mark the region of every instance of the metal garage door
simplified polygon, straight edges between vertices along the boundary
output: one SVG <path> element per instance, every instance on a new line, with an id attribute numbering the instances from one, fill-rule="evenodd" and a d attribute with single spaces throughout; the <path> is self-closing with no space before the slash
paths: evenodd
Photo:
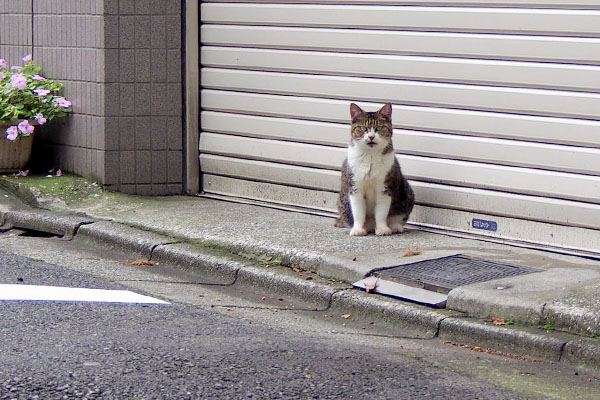
<path id="1" fill-rule="evenodd" d="M 201 121 L 200 150 L 204 192 L 290 205 L 326 212 L 334 212 L 339 174 L 349 136 L 349 104 L 352 100 L 366 109 L 375 110 L 384 102 L 393 103 L 394 143 L 401 166 L 414 187 L 418 206 L 409 222 L 419 225 L 600 253 L 600 3 L 596 0 L 464 0 L 460 1 L 326 0 L 313 4 L 245 2 L 203 2 L 201 8 Z"/>

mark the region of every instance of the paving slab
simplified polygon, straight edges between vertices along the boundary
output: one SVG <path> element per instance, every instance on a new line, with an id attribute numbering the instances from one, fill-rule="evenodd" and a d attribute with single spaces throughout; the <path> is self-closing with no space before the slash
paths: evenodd
<path id="1" fill-rule="evenodd" d="M 448 295 L 409 286 L 390 281 L 382 280 L 376 277 L 372 276 L 353 283 L 355 287 L 374 293 L 382 294 L 391 297 L 436 308 L 445 308 Z"/>

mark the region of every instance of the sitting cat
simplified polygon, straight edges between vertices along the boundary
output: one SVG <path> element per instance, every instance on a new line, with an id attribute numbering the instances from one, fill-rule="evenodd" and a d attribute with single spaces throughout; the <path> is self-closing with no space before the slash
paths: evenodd
<path id="1" fill-rule="evenodd" d="M 395 156 L 392 141 L 392 104 L 386 104 L 376 112 L 365 112 L 353 102 L 350 106 L 351 122 L 351 139 L 342 168 L 342 179 L 338 202 L 339 217 L 336 223 L 336 227 L 351 227 L 350 236 L 362 236 L 374 231 L 376 235 L 389 235 L 393 233 L 401 233 L 414 204 L 414 193 L 408 182 L 403 176 L 398 162 Z"/>

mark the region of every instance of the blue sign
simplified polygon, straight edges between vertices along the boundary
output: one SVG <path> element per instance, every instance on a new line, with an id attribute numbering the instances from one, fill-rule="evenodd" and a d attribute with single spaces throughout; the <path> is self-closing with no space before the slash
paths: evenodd
<path id="1" fill-rule="evenodd" d="M 495 221 L 491 221 L 473 218 L 472 221 L 472 227 L 476 229 L 478 229 L 496 232 L 498 227 L 496 222 Z"/>

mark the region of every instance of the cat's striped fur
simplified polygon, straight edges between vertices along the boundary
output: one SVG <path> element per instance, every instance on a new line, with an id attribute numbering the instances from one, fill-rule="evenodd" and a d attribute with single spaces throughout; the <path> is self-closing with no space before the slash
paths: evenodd
<path id="1" fill-rule="evenodd" d="M 408 182 L 403 176 L 398 162 L 394 154 L 392 138 L 391 104 L 386 104 L 376 112 L 366 112 L 354 103 L 350 105 L 351 121 L 351 139 L 348 149 L 348 153 L 342 167 L 342 179 L 338 202 L 339 217 L 336 223 L 337 227 L 351 227 L 350 235 L 361 236 L 373 231 L 376 235 L 386 235 L 402 232 L 414 205 L 414 194 Z"/>

